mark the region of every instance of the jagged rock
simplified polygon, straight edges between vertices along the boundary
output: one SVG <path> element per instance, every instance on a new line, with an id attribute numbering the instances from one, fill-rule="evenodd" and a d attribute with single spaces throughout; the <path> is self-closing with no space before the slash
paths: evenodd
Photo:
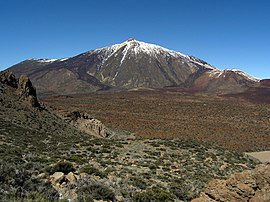
<path id="1" fill-rule="evenodd" d="M 215 179 L 209 182 L 209 183 L 205 190 L 200 194 L 200 198 L 192 200 L 192 202 L 207 202 L 222 201 L 227 202 L 232 201 L 247 202 L 245 201 L 262 202 L 270 202 L 270 164 L 263 164 L 256 167 L 255 169 L 251 170 L 244 171 L 240 173 L 233 174 L 229 179 L 225 180 L 221 180 Z"/>
<path id="2" fill-rule="evenodd" d="M 78 128 L 80 130 L 91 135 L 98 137 L 106 137 L 110 136 L 110 133 L 107 127 L 100 121 L 91 117 L 91 116 L 85 113 L 77 112 L 79 111 L 75 111 L 67 115 L 67 119 L 71 122 L 71 124 Z"/>
<path id="3" fill-rule="evenodd" d="M 18 87 L 17 89 L 20 96 L 28 100 L 31 105 L 31 106 L 36 107 L 40 107 L 40 105 L 37 99 L 36 93 L 36 89 L 33 86 L 29 78 L 25 75 L 21 75 L 18 82 Z"/>

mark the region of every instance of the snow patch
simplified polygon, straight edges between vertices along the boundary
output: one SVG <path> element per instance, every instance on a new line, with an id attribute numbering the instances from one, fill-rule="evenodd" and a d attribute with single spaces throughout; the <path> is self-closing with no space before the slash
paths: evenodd
<path id="1" fill-rule="evenodd" d="M 49 63 L 57 61 L 59 59 L 40 59 L 32 58 L 27 60 L 32 60 L 42 63 Z"/>
<path id="2" fill-rule="evenodd" d="M 60 62 L 68 60 L 70 58 L 63 58 L 58 60 L 60 61 Z"/>
<path id="3" fill-rule="evenodd" d="M 50 63 L 54 62 L 59 61 L 61 62 L 66 60 L 70 58 L 55 59 L 43 59 L 31 58 L 27 60 L 29 60 L 32 61 L 30 60 L 34 61 L 32 60 L 42 63 Z"/>
<path id="4" fill-rule="evenodd" d="M 114 79 L 118 76 L 119 72 L 116 72 L 116 73 L 112 80 L 116 80 Z"/>
<path id="5" fill-rule="evenodd" d="M 225 72 L 224 71 L 216 69 L 214 70 L 212 70 L 208 72 L 210 77 L 215 78 L 219 78 L 221 76 L 223 76 L 221 75 Z"/>

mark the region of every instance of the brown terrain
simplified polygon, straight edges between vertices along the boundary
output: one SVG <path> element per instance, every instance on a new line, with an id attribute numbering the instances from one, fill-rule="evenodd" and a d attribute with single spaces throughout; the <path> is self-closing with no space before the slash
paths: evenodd
<path id="1" fill-rule="evenodd" d="M 246 100 L 248 100 L 254 103 L 261 104 L 270 104 L 270 79 L 264 79 L 260 81 L 260 85 L 257 87 L 252 87 L 250 88 L 246 91 L 241 93 L 229 95 L 227 96 L 239 98 L 243 98 Z"/>
<path id="2" fill-rule="evenodd" d="M 270 128 L 269 124 L 270 118 L 270 105 L 266 104 L 259 104 L 248 101 L 240 94 L 237 96 L 208 96 L 208 95 L 182 91 L 177 88 L 167 88 L 169 89 L 149 90 L 142 90 L 126 92 L 108 93 L 96 93 L 85 95 L 63 96 L 51 97 L 43 98 L 42 101 L 56 109 L 59 113 L 63 115 L 76 110 L 86 112 L 96 118 L 109 127 L 127 130 L 134 133 L 140 137 L 147 138 L 160 137 L 164 138 L 175 137 L 182 139 L 188 138 L 215 145 L 221 146 L 226 148 L 243 152 L 270 150 Z M 262 99 L 258 96 L 257 100 L 258 102 Z"/>

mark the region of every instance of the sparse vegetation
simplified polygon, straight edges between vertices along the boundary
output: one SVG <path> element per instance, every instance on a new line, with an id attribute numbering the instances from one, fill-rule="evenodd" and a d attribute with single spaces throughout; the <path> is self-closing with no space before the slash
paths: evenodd
<path id="1" fill-rule="evenodd" d="M 128 139 L 94 139 L 70 126 L 58 117 L 49 111 L 35 111 L 26 107 L 12 92 L 0 85 L 0 90 L 9 94 L 5 97 L 1 97 L 0 128 L 0 201 L 26 202 L 33 201 L 61 201 L 59 197 L 60 191 L 64 193 L 70 192 L 75 202 L 100 200 L 145 201 L 169 201 L 180 200 L 187 201 L 198 196 L 208 181 L 215 178 L 223 179 L 235 172 L 253 168 L 258 164 L 241 153 L 218 147 L 218 141 L 213 145 L 193 140 L 202 137 L 195 130 L 191 133 L 194 137 L 186 138 L 165 138 L 137 139 L 133 140 Z M 150 134 L 155 130 L 157 137 L 166 128 L 168 133 L 175 132 L 174 123 L 180 119 L 177 115 L 174 121 L 169 118 L 170 124 L 165 126 L 159 125 L 152 126 L 154 119 L 149 118 L 150 114 L 144 112 L 145 119 L 149 120 L 149 126 L 142 124 L 142 131 Z M 158 114 L 162 111 L 157 111 L 153 113 L 161 122 L 168 118 L 169 114 Z M 160 95 L 153 94 L 154 97 L 142 97 L 142 100 L 150 99 L 150 103 L 154 104 Z M 122 103 L 123 111 L 127 106 L 138 107 L 136 101 Z M 53 176 L 57 172 L 63 172 L 59 180 L 54 182 Z M 190 125 L 183 125 L 177 134 L 184 135 L 182 130 Z M 187 108 L 191 106 L 185 102 L 177 102 Z M 140 115 L 135 110 L 133 116 L 138 119 Z M 131 124 L 127 118 L 123 124 L 127 126 Z M 215 118 L 210 114 L 206 121 Z M 219 140 L 218 133 L 216 137 L 212 136 L 213 140 Z M 112 106 L 119 103 L 112 100 Z M 193 123 L 197 121 L 188 116 Z M 187 112 L 185 111 L 183 117 L 187 117 Z M 72 102 L 67 98 L 64 102 Z M 161 108 L 165 104 L 160 102 Z M 131 96 L 127 99 L 135 99 Z M 247 122 L 253 122 L 246 118 Z M 195 108 L 200 106 L 194 104 Z M 265 123 L 262 119 L 260 123 Z M 202 130 L 202 135 L 206 131 Z"/>
<path id="2" fill-rule="evenodd" d="M 105 173 L 100 171 L 96 168 L 89 165 L 85 165 L 87 166 L 83 166 L 80 170 L 81 173 L 86 173 L 90 175 L 93 175 L 98 176 L 102 178 L 106 177 L 106 174 Z"/>
<path id="3" fill-rule="evenodd" d="M 0 201 L 22 201 L 20 200 L 27 201 L 57 201 L 59 197 L 58 192 L 54 189 L 50 183 L 47 183 L 34 177 L 33 174 L 41 168 L 37 165 L 27 164 L 19 164 L 4 162 L 0 161 Z"/>

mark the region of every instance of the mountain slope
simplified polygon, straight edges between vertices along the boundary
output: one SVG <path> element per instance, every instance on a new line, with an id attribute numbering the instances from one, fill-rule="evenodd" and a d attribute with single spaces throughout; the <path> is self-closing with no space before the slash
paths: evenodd
<path id="1" fill-rule="evenodd" d="M 40 93 L 47 94 L 69 94 L 84 93 L 113 88 L 119 89 L 148 88 L 160 88 L 170 86 L 175 86 L 191 88 L 195 88 L 203 81 L 205 88 L 196 88 L 201 90 L 206 90 L 210 89 L 211 92 L 223 91 L 219 86 L 224 86 L 225 89 L 230 89 L 229 92 L 233 91 L 234 83 L 220 78 L 213 80 L 211 76 L 216 72 L 220 71 L 206 62 L 192 56 L 186 55 L 155 45 L 130 39 L 122 43 L 90 51 L 71 58 L 59 60 L 33 59 L 26 60 L 8 69 L 18 75 L 24 74 L 28 74 Z M 237 92 L 243 91 L 259 82 L 243 74 L 236 73 Z M 228 72 L 223 73 L 228 75 Z"/>
<path id="2" fill-rule="evenodd" d="M 35 95 L 35 91 L 30 81 L 23 76 L 19 79 L 19 83 L 16 82 L 16 78 L 10 73 L 0 72 L 0 126 L 0 143 L 1 147 L 0 158 L 10 160 L 14 158 L 16 161 L 15 155 L 23 155 L 26 150 L 30 150 L 40 152 L 47 152 L 52 151 L 56 148 L 73 144 L 79 140 L 83 140 L 90 137 L 86 134 L 79 131 L 74 127 L 70 125 L 53 113 L 47 110 L 39 104 Z M 27 80 L 25 87 L 20 89 L 21 84 L 21 80 Z M 60 139 L 63 144 L 59 145 L 58 143 Z M 25 91 L 25 94 L 21 93 Z M 18 151 L 20 152 L 13 152 Z"/>

